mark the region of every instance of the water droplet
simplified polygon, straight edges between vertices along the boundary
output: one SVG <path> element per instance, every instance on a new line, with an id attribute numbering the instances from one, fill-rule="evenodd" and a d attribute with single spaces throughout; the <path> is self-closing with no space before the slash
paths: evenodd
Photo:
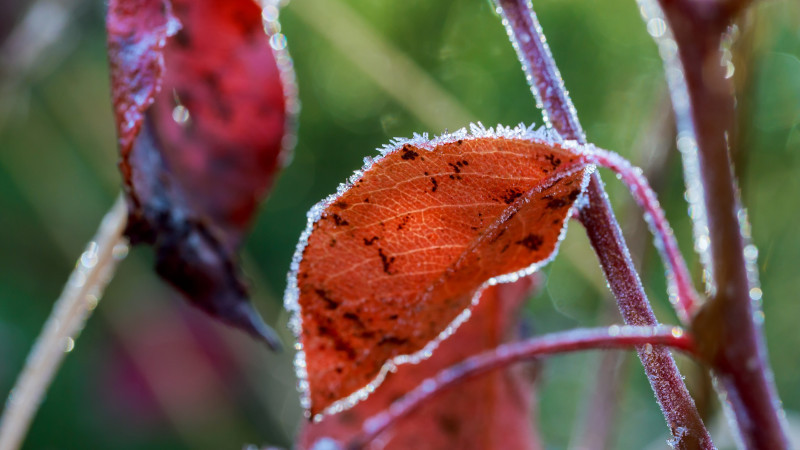
<path id="1" fill-rule="evenodd" d="M 87 246 L 87 248 L 81 256 L 80 259 L 79 264 L 88 269 L 92 268 L 97 264 L 98 260 L 98 245 L 94 242 L 90 242 Z"/>
<path id="2" fill-rule="evenodd" d="M 281 31 L 281 26 L 279 22 L 275 21 L 264 21 L 263 25 L 265 33 L 269 36 L 273 36 Z"/>
<path id="3" fill-rule="evenodd" d="M 697 239 L 696 246 L 699 251 L 704 252 L 708 250 L 710 245 L 710 239 L 708 236 L 702 235 L 704 236 L 701 236 Z"/>
<path id="4" fill-rule="evenodd" d="M 671 333 L 673 337 L 678 338 L 682 337 L 684 334 L 684 330 L 679 327 L 674 327 L 671 329 Z"/>
<path id="5" fill-rule="evenodd" d="M 279 10 L 276 5 L 266 5 L 262 11 L 262 20 L 265 22 L 274 22 L 278 20 L 279 14 Z"/>
<path id="6" fill-rule="evenodd" d="M 63 351 L 66 353 L 70 352 L 74 349 L 75 343 L 74 339 L 73 339 L 69 337 L 65 337 L 64 339 L 63 346 Z"/>
<path id="7" fill-rule="evenodd" d="M 184 125 L 189 121 L 190 117 L 189 111 L 184 105 L 178 105 L 174 107 L 172 113 L 172 117 L 174 121 L 180 125 Z"/>
<path id="8" fill-rule="evenodd" d="M 125 258 L 129 251 L 129 246 L 124 243 L 119 243 L 114 246 L 112 250 L 112 254 L 113 258 L 117 260 L 121 260 Z"/>
<path id="9" fill-rule="evenodd" d="M 757 259 L 758 255 L 758 250 L 756 246 L 752 244 L 750 244 L 745 246 L 744 251 L 744 255 L 747 260 L 753 261 Z"/>
<path id="10" fill-rule="evenodd" d="M 749 292 L 749 295 L 752 300 L 757 301 L 761 300 L 763 295 L 762 290 L 758 287 L 752 287 Z"/>
<path id="11" fill-rule="evenodd" d="M 281 33 L 276 33 L 270 37 L 269 42 L 271 47 L 275 50 L 281 50 L 285 49 L 287 44 L 287 40 L 285 36 Z"/>
<path id="12" fill-rule="evenodd" d="M 618 336 L 620 333 L 620 327 L 617 325 L 611 325 L 608 329 L 608 334 L 611 336 Z"/>
<path id="13" fill-rule="evenodd" d="M 94 294 L 91 294 L 87 295 L 86 300 L 87 305 L 86 307 L 88 311 L 90 311 L 94 310 L 97 306 L 99 302 L 99 298 L 95 295 Z"/>
<path id="14" fill-rule="evenodd" d="M 666 24 L 664 20 L 660 18 L 651 18 L 647 23 L 647 30 L 650 35 L 655 38 L 659 38 L 663 36 L 666 32 L 667 28 Z"/>

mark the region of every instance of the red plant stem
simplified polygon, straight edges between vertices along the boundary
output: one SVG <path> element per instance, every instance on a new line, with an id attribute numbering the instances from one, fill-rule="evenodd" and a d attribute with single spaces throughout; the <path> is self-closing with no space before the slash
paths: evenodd
<path id="1" fill-rule="evenodd" d="M 584 133 L 571 102 L 530 3 L 525 0 L 495 0 L 504 14 L 506 28 L 519 56 L 535 95 L 555 128 L 563 137 L 585 143 Z M 633 325 L 656 325 L 657 321 L 653 313 L 631 260 L 627 247 L 604 190 L 602 182 L 597 174 L 593 174 L 586 191 L 588 202 L 580 211 L 579 217 L 596 252 L 626 324 Z M 677 448 L 715 448 L 672 357 L 666 348 L 657 347 L 648 352 L 643 348 L 637 349 L 649 381 L 667 421 L 673 437 L 673 445 Z"/>
<path id="2" fill-rule="evenodd" d="M 747 2 L 683 2 L 660 0 L 664 14 L 673 32 L 686 83 L 690 115 L 698 148 L 700 179 L 704 189 L 704 201 L 709 231 L 714 292 L 691 325 L 698 333 L 701 354 L 712 366 L 738 423 L 740 435 L 746 448 L 782 449 L 789 448 L 781 407 L 772 379 L 760 325 L 754 320 L 756 309 L 750 296 L 746 262 L 743 252 L 744 243 L 738 218 L 739 204 L 728 148 L 728 133 L 734 132 L 735 102 L 732 85 L 720 63 L 722 35 L 734 17 L 734 13 Z"/>
<path id="3" fill-rule="evenodd" d="M 354 437 L 347 446 L 348 449 L 361 449 L 398 420 L 408 415 L 432 396 L 460 383 L 488 372 L 506 367 L 514 363 L 539 357 L 545 355 L 603 348 L 653 348 L 653 345 L 667 346 L 688 352 L 693 352 L 693 339 L 680 328 L 668 326 L 613 326 L 608 328 L 580 329 L 560 332 L 504 344 L 496 348 L 470 357 L 455 365 L 441 371 L 433 377 L 427 379 L 388 408 L 364 421 L 361 434 Z"/>
<path id="4" fill-rule="evenodd" d="M 626 324 L 633 325 L 655 325 L 657 321 L 644 292 L 611 209 L 601 181 L 596 177 L 595 187 L 590 183 L 588 191 L 588 205 L 580 211 L 580 219 L 597 254 L 612 291 L 617 299 L 619 307 Z M 669 351 L 662 347 L 655 347 L 650 353 L 641 348 L 637 349 L 645 371 L 670 428 L 676 448 L 699 448 L 708 449 L 715 448 Z"/>
<path id="5" fill-rule="evenodd" d="M 699 296 L 693 285 L 688 269 L 679 249 L 671 227 L 667 220 L 655 194 L 639 168 L 633 166 L 626 160 L 615 153 L 592 146 L 587 151 L 590 161 L 603 167 L 610 169 L 620 176 L 622 181 L 629 189 L 638 205 L 644 210 L 647 223 L 650 227 L 656 241 L 656 246 L 668 271 L 669 282 L 677 297 L 673 304 L 682 322 L 688 324 L 699 306 Z"/>

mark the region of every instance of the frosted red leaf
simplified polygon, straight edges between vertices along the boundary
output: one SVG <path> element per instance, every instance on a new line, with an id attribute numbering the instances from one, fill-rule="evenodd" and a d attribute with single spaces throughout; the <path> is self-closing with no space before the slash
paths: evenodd
<path id="1" fill-rule="evenodd" d="M 265 195 L 287 152 L 284 138 L 291 118 L 287 111 L 287 99 L 294 91 L 281 80 L 291 78 L 289 64 L 278 65 L 276 57 L 289 61 L 283 51 L 273 52 L 263 27 L 260 7 L 252 0 L 110 0 L 107 19 L 108 45 L 113 100 L 121 157 L 120 166 L 129 207 L 129 225 L 126 233 L 132 243 L 149 243 L 157 249 L 156 271 L 186 295 L 194 305 L 275 345 L 275 333 L 266 326 L 248 300 L 246 287 L 241 278 L 235 255 L 260 201 Z"/>
<path id="2" fill-rule="evenodd" d="M 431 141 L 420 138 L 386 149 L 385 155 L 355 177 L 339 194 L 328 198 L 309 213 L 309 225 L 297 249 L 285 301 L 295 315 L 292 325 L 302 347 L 296 360 L 303 404 L 312 415 L 345 409 L 366 396 L 395 364 L 422 359 L 465 318 L 480 288 L 487 283 L 511 281 L 547 262 L 555 253 L 573 205 L 582 193 L 587 165 L 576 150 L 533 130 L 498 128 L 499 133 L 476 127 L 472 136 L 463 131 Z"/>
<path id="3" fill-rule="evenodd" d="M 519 365 L 505 370 L 499 370 L 464 382 L 455 387 L 439 393 L 412 415 L 401 420 L 375 441 L 375 448 L 396 449 L 482 449 L 489 448 L 534 449 L 542 447 L 533 425 L 535 421 L 533 394 L 534 375 L 528 366 Z M 441 344 L 432 357 L 415 365 L 402 365 L 394 372 L 388 374 L 383 384 L 368 398 L 351 409 L 325 418 L 320 423 L 307 423 L 300 433 L 299 448 L 311 448 L 320 439 L 329 438 L 345 444 L 361 431 L 366 419 L 388 408 L 396 400 L 415 388 L 424 380 L 468 357 L 520 337 L 519 310 L 539 278 L 532 274 L 513 283 L 491 286 L 482 292 L 480 303 L 474 307 L 472 317 Z"/>

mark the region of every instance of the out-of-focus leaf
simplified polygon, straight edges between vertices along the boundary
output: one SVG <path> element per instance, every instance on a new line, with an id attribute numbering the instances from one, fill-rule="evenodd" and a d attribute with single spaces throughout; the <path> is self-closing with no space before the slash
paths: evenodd
<path id="1" fill-rule="evenodd" d="M 268 190 L 284 156 L 283 139 L 287 124 L 285 89 L 268 36 L 264 33 L 260 8 L 251 0 L 110 0 L 107 21 L 108 43 L 113 99 L 121 156 L 121 168 L 130 211 L 127 235 L 133 243 L 149 243 L 157 249 L 157 273 L 184 293 L 195 306 L 276 346 L 277 338 L 250 304 L 235 256 L 258 204 Z"/>
<path id="2" fill-rule="evenodd" d="M 309 212 L 309 226 L 300 241 L 287 288 L 286 305 L 295 315 L 292 325 L 303 348 L 296 361 L 304 405 L 312 415 L 339 411 L 366 397 L 394 365 L 423 358 L 466 317 L 481 287 L 488 282 L 511 281 L 547 262 L 554 254 L 573 205 L 580 195 L 586 178 L 586 165 L 577 151 L 547 135 L 525 128 L 488 130 L 474 126 L 471 136 L 465 130 L 430 141 L 423 136 L 385 148 L 383 156 L 353 177 L 350 184 Z"/>
<path id="3" fill-rule="evenodd" d="M 499 370 L 464 382 L 453 388 L 439 393 L 411 415 L 399 421 L 376 442 L 376 448 L 395 449 L 534 449 L 542 447 L 534 425 L 533 378 L 522 365 L 505 370 Z M 384 382 L 370 397 L 349 410 L 325 417 L 320 423 L 307 423 L 301 432 L 299 443 L 301 448 L 310 448 L 320 439 L 327 437 L 344 444 L 361 431 L 364 420 L 386 409 L 396 400 L 415 388 L 426 379 L 474 354 L 495 348 L 502 343 L 518 338 L 519 322 L 518 316 L 519 308 L 537 282 L 537 276 L 527 276 L 514 283 L 492 286 L 483 291 L 480 302 L 474 309 L 471 318 L 438 348 L 432 357 L 418 364 L 400 366 L 396 372 L 388 374 Z"/>

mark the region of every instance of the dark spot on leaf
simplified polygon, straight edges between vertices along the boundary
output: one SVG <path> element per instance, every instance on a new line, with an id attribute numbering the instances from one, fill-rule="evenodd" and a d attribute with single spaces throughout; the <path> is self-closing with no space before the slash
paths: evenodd
<path id="1" fill-rule="evenodd" d="M 363 238 L 364 244 L 368 246 L 370 246 L 374 244 L 379 238 L 378 236 L 374 236 L 368 239 L 366 238 Z"/>
<path id="2" fill-rule="evenodd" d="M 181 29 L 175 34 L 174 38 L 174 42 L 178 45 L 183 48 L 187 48 L 191 46 L 191 41 L 188 34 L 185 29 Z"/>
<path id="3" fill-rule="evenodd" d="M 329 241 L 329 246 L 332 247 L 334 247 L 335 246 L 337 241 L 336 240 L 335 238 L 331 238 L 330 243 Z"/>
<path id="4" fill-rule="evenodd" d="M 357 328 L 361 329 L 365 328 L 365 326 L 358 315 L 354 313 L 350 312 L 346 312 L 343 314 L 343 318 L 352 321 Z"/>
<path id="5" fill-rule="evenodd" d="M 379 248 L 378 251 L 380 257 L 383 265 L 383 269 L 386 274 L 393 275 L 390 271 L 391 264 L 395 261 L 395 257 L 390 257 L 385 254 L 381 248 Z"/>
<path id="6" fill-rule="evenodd" d="M 435 178 L 431 177 L 430 180 L 433 186 L 432 187 L 431 192 L 436 192 L 436 191 L 438 188 L 438 183 Z"/>
<path id="7" fill-rule="evenodd" d="M 534 251 L 538 250 L 544 241 L 542 237 L 538 235 L 531 233 L 521 240 L 515 242 L 524 246 L 530 250 Z"/>
<path id="8" fill-rule="evenodd" d="M 338 226 L 344 226 L 349 225 L 349 222 L 337 214 L 332 214 L 333 219 L 337 227 Z"/>
<path id="9" fill-rule="evenodd" d="M 403 153 L 400 157 L 404 160 L 414 160 L 420 155 L 415 151 L 413 150 L 407 145 L 402 148 Z"/>
<path id="10" fill-rule="evenodd" d="M 411 217 L 410 215 L 407 215 L 402 218 L 400 223 L 398 224 L 397 229 L 398 231 L 403 229 L 408 223 L 410 221 Z"/>
<path id="11" fill-rule="evenodd" d="M 349 205 L 345 202 L 340 200 L 333 204 L 335 206 L 341 209 L 346 209 L 348 206 Z"/>
<path id="12" fill-rule="evenodd" d="M 438 422 L 441 429 L 446 435 L 454 436 L 458 436 L 461 426 L 460 420 L 456 417 L 448 415 L 440 415 L 438 418 Z"/>
<path id="13" fill-rule="evenodd" d="M 400 346 L 406 344 L 409 340 L 404 338 L 399 338 L 395 336 L 383 336 L 378 343 L 378 345 L 385 345 Z"/>
<path id="14" fill-rule="evenodd" d="M 546 206 L 550 209 L 559 209 L 567 205 L 568 203 L 569 202 L 561 198 L 557 198 L 549 201 Z"/>
<path id="15" fill-rule="evenodd" d="M 507 204 L 511 204 L 512 203 L 518 198 L 523 195 L 523 192 L 513 188 L 508 190 L 504 193 L 502 197 L 503 201 Z"/>
<path id="16" fill-rule="evenodd" d="M 339 303 L 330 298 L 326 292 L 322 289 L 315 289 L 315 293 L 322 299 L 325 304 L 326 309 L 333 310 L 337 309 L 339 307 Z"/>
<path id="17" fill-rule="evenodd" d="M 560 158 L 558 158 L 553 154 L 549 154 L 551 155 L 545 155 L 544 158 L 551 163 L 554 168 L 560 166 L 562 162 Z"/>
<path id="18" fill-rule="evenodd" d="M 320 326 L 318 331 L 320 335 L 329 337 L 333 340 L 334 348 L 338 351 L 343 352 L 347 354 L 349 359 L 355 359 L 356 355 L 355 351 L 348 343 L 344 341 L 338 333 L 332 328 L 325 326 Z"/>
<path id="19" fill-rule="evenodd" d="M 448 165 L 452 167 L 455 173 L 457 174 L 461 172 L 460 163 L 461 165 L 460 161 L 455 164 L 453 163 L 448 163 Z"/>
<path id="20" fill-rule="evenodd" d="M 581 191 L 577 189 L 572 191 L 571 191 L 568 196 L 569 200 L 572 202 L 573 202 L 577 199 L 581 192 L 579 192 Z"/>

